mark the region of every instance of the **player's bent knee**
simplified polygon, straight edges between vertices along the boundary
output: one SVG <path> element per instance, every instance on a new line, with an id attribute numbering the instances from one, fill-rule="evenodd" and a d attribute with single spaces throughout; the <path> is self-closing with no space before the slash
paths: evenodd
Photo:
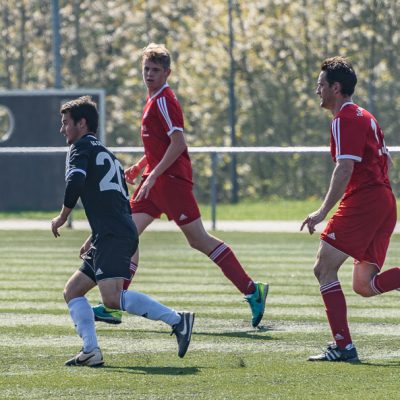
<path id="1" fill-rule="evenodd" d="M 319 280 L 323 277 L 323 273 L 324 273 L 322 265 L 318 262 L 314 265 L 314 274 L 317 279 L 318 280 Z"/>
<path id="2" fill-rule="evenodd" d="M 361 284 L 357 283 L 353 283 L 353 291 L 357 294 L 363 297 L 371 297 L 376 295 L 376 294 L 371 288 L 369 285 Z"/>
<path id="3" fill-rule="evenodd" d="M 63 294 L 65 301 L 67 304 L 73 299 L 75 298 L 84 296 L 84 293 L 78 292 L 71 287 L 70 285 L 66 285 L 64 289 Z"/>
<path id="4" fill-rule="evenodd" d="M 203 253 L 207 255 L 211 253 L 214 250 L 221 244 L 223 243 L 223 242 L 204 231 L 203 233 L 195 237 L 187 237 L 188 242 L 191 247 L 192 248 Z"/>
<path id="5" fill-rule="evenodd" d="M 361 296 L 366 298 L 375 296 L 376 295 L 375 293 L 366 291 L 362 289 L 361 289 L 354 290 L 355 293 Z"/>
<path id="6" fill-rule="evenodd" d="M 206 248 L 204 240 L 192 239 L 188 239 L 188 244 L 189 242 L 190 247 L 196 250 L 204 253 Z"/>
<path id="7" fill-rule="evenodd" d="M 119 295 L 107 296 L 102 296 L 102 301 L 104 305 L 108 308 L 116 309 L 120 309 L 120 295 L 118 294 Z"/>
<path id="8" fill-rule="evenodd" d="M 71 286 L 67 283 L 65 287 L 64 286 L 63 296 L 64 298 L 66 303 L 68 304 L 73 298 L 78 297 L 71 288 Z"/>
<path id="9" fill-rule="evenodd" d="M 331 282 L 337 279 L 336 275 L 336 271 L 333 269 L 328 268 L 327 266 L 320 263 L 316 263 L 314 267 L 314 274 L 320 284 L 327 283 Z"/>
<path id="10" fill-rule="evenodd" d="M 190 247 L 196 250 L 198 250 L 198 246 L 199 246 L 197 241 L 192 240 L 188 240 L 188 245 L 189 243 Z"/>
<path id="11" fill-rule="evenodd" d="M 67 304 L 72 300 L 79 297 L 83 297 L 82 296 L 75 293 L 74 292 L 64 291 L 63 295 L 66 303 Z"/>
<path id="12" fill-rule="evenodd" d="M 119 302 L 113 301 L 104 301 L 103 299 L 103 303 L 107 308 L 116 309 L 120 309 L 120 302 L 118 301 Z"/>

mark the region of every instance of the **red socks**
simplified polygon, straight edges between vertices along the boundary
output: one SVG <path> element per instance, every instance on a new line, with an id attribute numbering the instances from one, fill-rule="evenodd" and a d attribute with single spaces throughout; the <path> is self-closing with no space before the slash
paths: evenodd
<path id="1" fill-rule="evenodd" d="M 127 290 L 129 287 L 136 272 L 137 268 L 137 264 L 131 261 L 129 269 L 131 273 L 131 277 L 130 280 L 124 280 L 123 285 L 123 290 Z"/>
<path id="2" fill-rule="evenodd" d="M 400 288 L 400 268 L 396 267 L 378 274 L 373 277 L 370 284 L 373 291 L 377 294 L 381 294 L 396 289 Z"/>
<path id="3" fill-rule="evenodd" d="M 253 281 L 246 273 L 230 247 L 223 243 L 221 243 L 208 255 L 211 260 L 219 266 L 226 277 L 236 286 L 239 291 L 245 295 L 252 294 L 256 289 Z M 123 290 L 127 290 L 135 274 L 137 267 L 135 263 L 131 262 L 130 266 L 130 270 L 132 274 L 131 279 L 124 281 Z"/>
<path id="4" fill-rule="evenodd" d="M 341 348 L 345 348 L 348 344 L 352 343 L 347 320 L 347 308 L 345 298 L 339 281 L 336 281 L 320 286 L 320 291 L 325 304 L 327 317 L 331 328 L 332 334 L 337 345 Z"/>
<path id="5" fill-rule="evenodd" d="M 245 295 L 253 293 L 256 289 L 254 283 L 244 270 L 240 263 L 231 249 L 231 248 L 224 243 L 220 243 L 209 255 L 209 258 L 220 267 L 225 276 L 236 286 L 239 291 Z"/>

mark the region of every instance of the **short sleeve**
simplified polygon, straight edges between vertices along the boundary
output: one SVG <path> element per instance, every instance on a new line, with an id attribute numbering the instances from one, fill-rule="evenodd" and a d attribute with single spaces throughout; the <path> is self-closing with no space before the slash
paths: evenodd
<path id="1" fill-rule="evenodd" d="M 364 152 L 367 138 L 367 132 L 362 123 L 362 119 L 360 119 L 338 117 L 333 120 L 331 129 L 332 135 L 332 139 L 331 148 L 334 144 L 335 152 L 334 156 L 336 160 L 341 159 L 352 159 L 361 163 Z"/>
<path id="2" fill-rule="evenodd" d="M 176 130 L 183 132 L 184 125 L 183 124 L 183 113 L 178 101 L 175 99 L 171 99 L 166 96 L 162 96 L 157 99 L 157 108 L 160 116 L 160 120 L 168 136 L 172 134 Z"/>
<path id="3" fill-rule="evenodd" d="M 83 145 L 78 144 L 76 145 L 72 145 L 69 152 L 67 156 L 66 169 L 66 173 L 65 178 L 67 182 L 73 174 L 78 173 L 83 174 L 86 178 L 89 156 L 89 149 Z"/>

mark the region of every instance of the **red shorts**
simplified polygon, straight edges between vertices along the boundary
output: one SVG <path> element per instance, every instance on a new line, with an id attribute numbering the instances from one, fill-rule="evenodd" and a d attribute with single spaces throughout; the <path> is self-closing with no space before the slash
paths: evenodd
<path id="1" fill-rule="evenodd" d="M 161 214 L 165 213 L 169 220 L 174 220 L 179 227 L 192 222 L 200 217 L 200 211 L 193 193 L 193 184 L 171 175 L 161 175 L 156 181 L 155 185 L 151 189 L 148 198 L 137 201 L 134 200 L 144 181 L 144 178 L 131 198 L 130 203 L 132 213 L 145 213 L 155 218 L 160 218 Z"/>
<path id="2" fill-rule="evenodd" d="M 391 237 L 396 224 L 397 213 L 395 197 L 390 189 L 385 187 L 374 187 L 376 188 L 363 190 L 348 197 L 342 200 L 336 212 L 329 221 L 321 235 L 321 239 L 341 251 L 353 257 L 357 263 L 363 261 L 376 265 L 378 269 L 382 269 Z"/>

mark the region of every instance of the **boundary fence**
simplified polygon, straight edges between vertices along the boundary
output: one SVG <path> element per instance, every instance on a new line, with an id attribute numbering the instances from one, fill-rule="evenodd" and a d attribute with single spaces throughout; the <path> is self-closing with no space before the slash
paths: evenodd
<path id="1" fill-rule="evenodd" d="M 288 154 L 305 153 L 325 153 L 329 152 L 329 147 L 325 146 L 316 146 L 312 147 L 306 146 L 289 146 L 285 147 L 273 146 L 268 147 L 189 147 L 189 154 L 196 153 L 210 154 L 212 171 L 210 184 L 211 202 L 211 216 L 212 230 L 216 229 L 217 190 L 217 178 L 218 158 L 220 154 L 247 153 L 271 153 L 275 154 L 284 153 Z M 67 152 L 68 147 L 0 147 L 0 155 L 28 154 L 34 156 L 44 154 L 58 154 Z M 143 154 L 144 151 L 142 147 L 108 147 L 109 150 L 116 154 Z M 400 146 L 391 146 L 389 149 L 391 153 L 400 153 Z"/>

